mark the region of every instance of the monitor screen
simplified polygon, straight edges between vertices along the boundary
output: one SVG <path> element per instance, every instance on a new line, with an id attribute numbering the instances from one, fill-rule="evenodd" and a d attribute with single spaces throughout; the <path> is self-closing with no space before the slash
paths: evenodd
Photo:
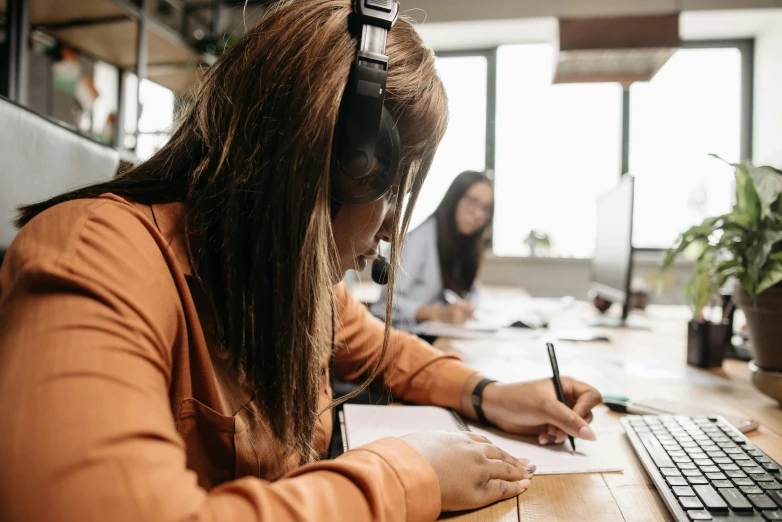
<path id="1" fill-rule="evenodd" d="M 634 178 L 626 173 L 614 188 L 598 197 L 597 202 L 597 223 L 596 246 L 591 265 L 591 290 L 599 296 L 611 301 L 624 303 L 629 286 L 632 258 L 632 226 Z"/>

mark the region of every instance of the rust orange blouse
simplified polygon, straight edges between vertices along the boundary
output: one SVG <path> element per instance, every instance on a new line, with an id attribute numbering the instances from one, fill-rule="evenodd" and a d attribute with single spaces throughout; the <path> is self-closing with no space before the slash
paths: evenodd
<path id="1" fill-rule="evenodd" d="M 440 512 L 439 488 L 433 470 L 410 446 L 398 439 L 385 439 L 351 451 L 340 457 L 300 467 L 283 457 L 282 445 L 274 436 L 210 339 L 211 329 L 203 295 L 192 279 L 182 232 L 184 212 L 181 204 L 144 206 L 107 194 L 96 199 L 67 202 L 45 211 L 22 229 L 10 249 L 0 272 L 0 473 L 0 520 L 5 522 L 68 521 L 164 521 L 197 520 L 286 522 L 296 520 L 385 521 L 434 520 Z M 381 376 L 396 396 L 408 401 L 459 408 L 461 390 L 473 371 L 408 334 L 395 332 Z M 345 381 L 360 379 L 376 364 L 382 344 L 383 325 L 338 284 L 336 376 Z M 325 453 L 332 430 L 329 412 L 320 418 L 314 447 Z M 327 363 L 323 361 L 321 405 L 331 400 Z"/>

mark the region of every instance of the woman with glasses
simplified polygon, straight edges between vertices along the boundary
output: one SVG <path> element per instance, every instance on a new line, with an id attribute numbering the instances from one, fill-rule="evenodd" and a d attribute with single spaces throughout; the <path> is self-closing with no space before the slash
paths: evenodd
<path id="1" fill-rule="evenodd" d="M 428 321 L 438 321 L 453 324 L 463 324 L 472 317 L 475 308 L 471 302 L 474 292 L 474 283 L 482 260 L 493 215 L 494 203 L 492 183 L 486 172 L 464 171 L 455 178 L 435 212 L 422 224 L 409 233 L 401 263 L 402 272 L 398 279 L 393 310 L 393 323 L 398 328 L 411 330 L 416 323 Z M 385 314 L 386 290 L 384 289 L 380 300 L 372 306 L 372 313 L 383 319 Z"/>

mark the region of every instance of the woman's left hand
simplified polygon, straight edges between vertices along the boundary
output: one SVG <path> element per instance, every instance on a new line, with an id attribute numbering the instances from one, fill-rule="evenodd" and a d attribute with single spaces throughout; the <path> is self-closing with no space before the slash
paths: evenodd
<path id="1" fill-rule="evenodd" d="M 563 389 L 567 402 L 567 406 L 558 401 L 552 379 L 548 379 L 510 384 L 491 383 L 483 390 L 482 408 L 487 419 L 490 423 L 507 432 L 528 435 L 538 435 L 540 444 L 559 443 L 565 441 L 568 435 L 586 440 L 596 440 L 595 434 L 588 425 L 592 419 L 591 410 L 603 401 L 601 394 L 591 386 L 571 378 L 562 376 L 561 380 Z M 462 400 L 463 410 L 473 412 L 470 397 L 474 385 L 467 385 Z"/>

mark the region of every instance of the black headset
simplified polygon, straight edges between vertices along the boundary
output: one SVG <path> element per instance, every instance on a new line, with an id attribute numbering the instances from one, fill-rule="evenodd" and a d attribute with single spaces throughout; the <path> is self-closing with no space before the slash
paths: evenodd
<path id="1" fill-rule="evenodd" d="M 396 21 L 399 13 L 399 4 L 397 0 L 354 0 L 350 29 L 358 38 L 358 49 L 342 99 L 335 137 L 332 166 L 332 198 L 339 203 L 349 205 L 364 205 L 378 200 L 387 193 L 397 177 L 400 160 L 400 139 L 394 119 L 384 105 L 388 66 L 386 51 L 387 34 Z"/>

